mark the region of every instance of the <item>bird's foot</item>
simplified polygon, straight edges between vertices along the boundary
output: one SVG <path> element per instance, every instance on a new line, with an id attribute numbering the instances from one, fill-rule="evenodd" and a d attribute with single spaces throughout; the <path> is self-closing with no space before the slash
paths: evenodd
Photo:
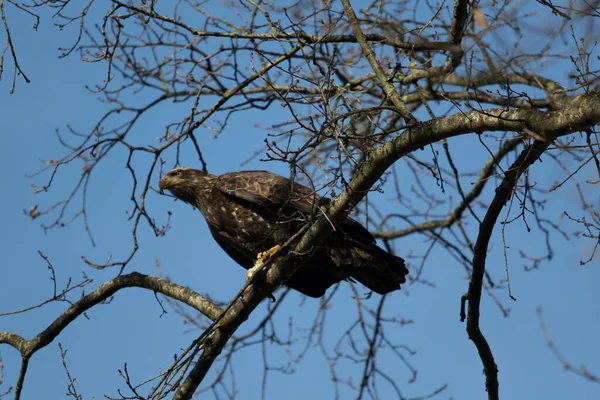
<path id="1" fill-rule="evenodd" d="M 254 266 L 249 269 L 246 274 L 246 282 L 250 283 L 254 276 L 261 267 L 282 247 L 280 245 L 276 245 L 271 248 L 263 252 L 258 253 L 256 262 Z M 272 303 L 277 300 L 271 293 L 268 297 Z"/>
<path id="2" fill-rule="evenodd" d="M 264 263 L 278 251 L 279 251 L 281 247 L 280 245 L 276 245 L 271 248 L 263 252 L 258 253 L 257 258 L 257 264 L 262 263 Z"/>
<path id="3" fill-rule="evenodd" d="M 263 252 L 258 253 L 256 262 L 255 262 L 254 266 L 249 269 L 246 274 L 246 282 L 250 282 L 256 273 L 281 247 L 280 245 L 276 245 L 273 247 Z"/>

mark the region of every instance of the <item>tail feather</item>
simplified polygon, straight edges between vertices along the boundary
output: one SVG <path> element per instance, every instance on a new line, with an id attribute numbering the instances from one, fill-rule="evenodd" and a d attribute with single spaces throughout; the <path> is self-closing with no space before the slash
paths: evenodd
<path id="1" fill-rule="evenodd" d="M 373 243 L 354 240 L 346 238 L 345 243 L 339 243 L 331 253 L 332 259 L 337 266 L 343 268 L 350 277 L 355 279 L 370 289 L 379 294 L 385 294 L 400 289 L 401 285 L 406 282 L 406 276 L 409 272 L 405 265 L 404 259 L 390 254 Z"/>
<path id="2" fill-rule="evenodd" d="M 409 272 L 405 265 L 404 259 L 390 254 L 381 249 L 374 244 L 372 249 L 367 250 L 360 248 L 352 249 L 357 259 L 352 265 L 351 276 L 370 289 L 380 294 L 385 294 L 400 289 L 401 285 L 406 282 L 406 276 Z"/>

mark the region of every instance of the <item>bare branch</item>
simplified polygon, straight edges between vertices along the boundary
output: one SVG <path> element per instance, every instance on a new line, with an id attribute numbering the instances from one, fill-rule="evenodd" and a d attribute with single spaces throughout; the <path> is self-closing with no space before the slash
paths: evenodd
<path id="1" fill-rule="evenodd" d="M 461 313 L 461 321 L 465 320 L 464 304 L 468 300 L 467 325 L 467 333 L 477 348 L 483 365 L 486 378 L 486 389 L 489 400 L 498 400 L 498 370 L 490 347 L 480 329 L 479 319 L 480 315 L 480 304 L 488 245 L 496 222 L 502 209 L 511 196 L 519 178 L 543 153 L 548 148 L 548 143 L 535 141 L 532 145 L 523 150 L 521 154 L 506 173 L 500 186 L 496 189 L 496 193 L 480 226 L 477 241 L 475 245 L 473 263 L 473 270 L 469 284 L 468 291 L 462 296 Z"/>
<path id="2" fill-rule="evenodd" d="M 132 287 L 140 287 L 164 294 L 188 305 L 196 309 L 211 319 L 216 320 L 222 312 L 219 307 L 189 289 L 160 278 L 152 277 L 135 272 L 130 274 L 119 276 L 103 284 L 97 289 L 76 302 L 57 318 L 43 331 L 31 340 L 27 340 L 16 334 L 9 332 L 0 332 L 0 344 L 5 343 L 10 345 L 20 352 L 23 360 L 21 371 L 16 387 L 15 394 L 17 400 L 20 396 L 29 360 L 34 353 L 48 345 L 74 320 L 92 307 L 105 301 L 121 289 Z"/>

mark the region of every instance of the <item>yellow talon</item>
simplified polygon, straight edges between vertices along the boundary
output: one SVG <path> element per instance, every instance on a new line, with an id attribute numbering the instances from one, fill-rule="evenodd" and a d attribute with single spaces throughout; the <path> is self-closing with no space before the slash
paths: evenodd
<path id="1" fill-rule="evenodd" d="M 257 264 L 259 263 L 263 263 L 266 261 L 276 253 L 281 247 L 280 245 L 276 245 L 271 248 L 263 252 L 258 253 L 257 258 Z"/>
<path id="2" fill-rule="evenodd" d="M 275 246 L 263 252 L 258 253 L 256 262 L 253 267 L 248 270 L 246 274 L 246 281 L 249 282 L 255 274 L 281 247 L 280 245 L 275 245 Z"/>

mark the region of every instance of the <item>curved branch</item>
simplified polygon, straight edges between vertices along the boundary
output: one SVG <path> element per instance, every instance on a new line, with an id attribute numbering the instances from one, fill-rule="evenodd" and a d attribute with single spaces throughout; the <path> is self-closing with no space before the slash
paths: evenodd
<path id="1" fill-rule="evenodd" d="M 74 320 L 92 307 L 105 301 L 121 289 L 132 287 L 145 288 L 180 301 L 197 310 L 212 320 L 216 320 L 222 312 L 221 308 L 200 295 L 189 289 L 163 279 L 134 272 L 129 274 L 119 276 L 103 284 L 97 289 L 76 302 L 57 318 L 43 331 L 31 340 L 27 340 L 20 336 L 11 332 L 0 332 L 0 344 L 4 343 L 10 345 L 20 352 L 22 357 L 22 365 L 15 392 L 15 399 L 19 399 L 21 393 L 29 359 L 36 352 L 49 344 Z"/>
<path id="2" fill-rule="evenodd" d="M 364 196 L 390 166 L 399 159 L 414 151 L 441 140 L 468 133 L 488 131 L 512 131 L 521 132 L 528 130 L 535 132 L 541 138 L 548 142 L 558 138 L 600 123 L 600 93 L 595 93 L 571 97 L 569 105 L 559 111 L 544 112 L 533 109 L 517 109 L 513 110 L 499 109 L 461 113 L 429 121 L 408 129 L 402 134 L 383 145 L 376 148 L 369 153 L 368 159 L 355 174 L 347 189 L 331 203 L 329 210 L 329 218 L 335 226 L 345 219 L 350 211 Z"/>
<path id="3" fill-rule="evenodd" d="M 532 145 L 523 150 L 520 155 L 505 174 L 504 178 L 499 186 L 493 199 L 480 226 L 478 237 L 474 248 L 473 269 L 467 292 L 462 296 L 461 305 L 461 321 L 465 320 L 464 305 L 468 300 L 467 327 L 467 333 L 476 346 L 483 365 L 486 378 L 486 388 L 489 400 L 498 400 L 498 370 L 490 347 L 479 327 L 480 304 L 488 245 L 498 217 L 504 206 L 511 196 L 521 174 L 540 157 L 550 144 L 539 141 L 535 141 Z"/>

